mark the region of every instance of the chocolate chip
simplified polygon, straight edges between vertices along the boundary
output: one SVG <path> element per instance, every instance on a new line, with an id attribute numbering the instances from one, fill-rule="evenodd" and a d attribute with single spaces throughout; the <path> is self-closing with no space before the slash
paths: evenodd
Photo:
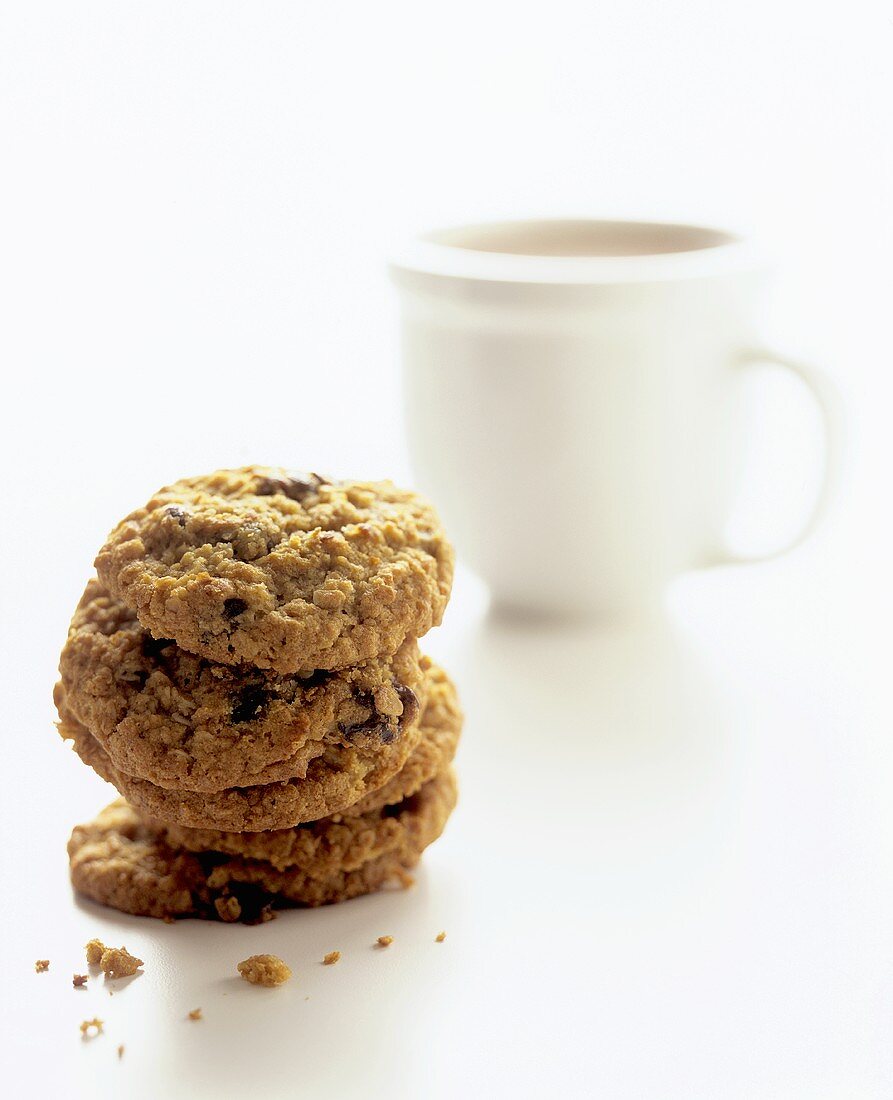
<path id="1" fill-rule="evenodd" d="M 244 687 L 236 697 L 231 714 L 231 720 L 235 725 L 262 717 L 270 696 L 266 689 L 262 685 L 255 684 Z"/>
<path id="2" fill-rule="evenodd" d="M 419 708 L 418 699 L 412 691 L 404 685 L 394 682 L 394 686 L 403 705 L 403 714 L 398 718 L 380 715 L 375 708 L 374 698 L 370 693 L 359 692 L 353 697 L 359 706 L 370 709 L 370 716 L 362 722 L 351 725 L 339 724 L 340 732 L 349 742 L 364 734 L 376 735 L 382 744 L 390 744 L 396 741 L 406 725 L 414 721 L 418 714 Z"/>
<path id="3" fill-rule="evenodd" d="M 301 502 L 310 494 L 317 491 L 321 485 L 326 484 L 326 480 L 315 473 L 303 474 L 294 473 L 283 477 L 264 477 L 259 479 L 256 489 L 257 495 L 268 495 L 281 494 L 296 502 Z"/>
<path id="4" fill-rule="evenodd" d="M 225 618 L 232 619 L 240 615 L 249 608 L 246 601 L 240 598 L 228 598 L 224 600 L 223 609 L 223 614 Z"/>
<path id="5" fill-rule="evenodd" d="M 360 707 L 370 710 L 369 716 L 362 722 L 351 724 L 339 723 L 339 730 L 346 739 L 350 741 L 362 734 L 376 731 L 380 723 L 380 718 L 375 708 L 374 698 L 370 693 L 362 692 L 354 692 L 354 702 Z"/>
<path id="6" fill-rule="evenodd" d="M 413 691 L 407 686 L 393 681 L 393 685 L 400 700 L 403 705 L 403 711 L 399 720 L 399 725 L 401 730 L 406 726 L 414 723 L 418 716 L 419 712 L 419 702 L 417 697 Z"/>
<path id="7" fill-rule="evenodd" d="M 351 743 L 361 736 L 368 734 L 373 734 L 378 736 L 382 743 L 391 743 L 394 739 L 394 733 L 386 723 L 380 721 L 376 712 L 363 722 L 350 725 L 339 724 L 339 729 L 343 737 Z"/>
<path id="8" fill-rule="evenodd" d="M 175 505 L 169 505 L 164 511 L 166 515 L 176 520 L 181 527 L 185 527 L 189 514 L 187 510 Z"/>

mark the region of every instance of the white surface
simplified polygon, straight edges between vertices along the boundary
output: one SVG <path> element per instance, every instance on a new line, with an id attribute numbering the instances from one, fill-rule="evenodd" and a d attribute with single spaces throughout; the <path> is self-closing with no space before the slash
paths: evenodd
<path id="1" fill-rule="evenodd" d="M 131 1096 L 309 1095 L 600 1095 L 610 1097 L 885 1097 L 891 1093 L 891 740 L 889 728 L 890 219 L 892 26 L 886 4 L 756 3 L 737 13 L 703 1 L 529 7 L 455 3 L 436 28 L 425 5 L 204 4 L 116 3 L 5 5 L 0 13 L 2 349 L 4 391 L 0 665 L 4 698 L 2 1066 L 10 1095 Z M 143 923 L 72 903 L 63 844 L 72 823 L 90 817 L 110 794 L 54 737 L 50 693 L 65 626 L 106 528 L 160 484 L 184 472 L 257 459 L 407 479 L 396 369 L 396 309 L 382 268 L 387 243 L 405 230 L 499 216 L 571 212 L 752 224 L 777 245 L 783 264 L 775 311 L 776 336 L 830 365 L 851 407 L 850 475 L 831 527 L 787 561 L 683 579 L 672 595 L 675 634 L 663 639 L 553 634 L 487 624 L 467 577 L 430 649 L 458 676 L 469 718 L 460 761 L 463 803 L 412 891 L 289 916 L 257 929 Z M 742 509 L 740 533 L 773 544 L 814 468 L 781 389 L 754 422 L 756 492 Z M 115 995 L 68 986 L 91 934 L 120 939 L 147 960 L 146 974 Z M 233 983 L 235 961 L 270 948 L 294 964 L 296 982 L 272 993 Z M 97 1012 L 108 1034 L 82 1046 L 77 1024 Z M 387 954 L 367 947 L 382 932 L 397 937 Z M 345 957 L 334 969 L 317 964 L 335 946 Z M 33 974 L 35 957 L 53 960 L 49 974 Z M 201 1024 L 182 1018 L 201 1004 Z"/>
<path id="2" fill-rule="evenodd" d="M 4 953 L 8 1058 L 34 1094 L 168 1096 L 239 1096 L 242 1089 L 274 1096 L 542 1095 L 544 1090 L 623 1097 L 886 1096 L 890 1086 L 889 798 L 871 769 L 890 755 L 858 689 L 861 675 L 840 606 L 817 608 L 793 563 L 755 573 L 693 578 L 674 593 L 676 631 L 642 636 L 550 632 L 481 621 L 476 589 L 463 577 L 447 626 L 427 646 L 459 679 L 469 717 L 460 759 L 462 802 L 443 839 L 428 853 L 415 887 L 322 910 L 284 914 L 271 924 L 249 929 L 187 922 L 171 927 L 71 902 L 62 843 L 69 825 L 104 802 L 110 792 L 51 737 L 48 709 L 49 678 L 28 680 L 27 781 L 31 794 L 13 792 L 18 834 L 6 834 L 8 924 L 15 938 Z M 110 997 L 98 978 L 83 992 L 70 988 L 71 972 L 84 970 L 81 946 L 92 935 L 127 946 L 147 961 L 144 974 Z M 258 950 L 279 953 L 296 972 L 292 983 L 274 992 L 248 987 L 235 976 L 235 962 Z M 106 1034 L 84 1045 L 77 1024 L 95 1014 L 106 1021 Z M 321 966 L 322 954 L 337 947 L 344 955 L 336 967 Z M 396 937 L 387 952 L 371 947 L 380 933 Z M 52 959 L 47 975 L 32 972 L 36 957 Z M 198 1024 L 184 1018 L 197 1005 L 205 1014 Z"/>

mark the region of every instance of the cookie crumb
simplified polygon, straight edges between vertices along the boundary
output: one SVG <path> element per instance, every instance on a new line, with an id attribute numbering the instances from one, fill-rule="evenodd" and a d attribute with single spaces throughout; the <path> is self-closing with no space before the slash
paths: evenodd
<path id="1" fill-rule="evenodd" d="M 88 1040 L 94 1038 L 103 1032 L 103 1021 L 97 1017 L 90 1020 L 85 1020 L 79 1025 L 83 1040 Z"/>
<path id="2" fill-rule="evenodd" d="M 440 931 L 435 938 L 435 942 L 440 943 L 444 942 L 446 938 L 446 931 Z"/>
<path id="3" fill-rule="evenodd" d="M 120 948 L 105 947 L 99 961 L 99 965 L 106 977 L 113 980 L 134 975 L 143 965 L 143 961 L 129 953 L 124 946 Z"/>
<path id="4" fill-rule="evenodd" d="M 325 955 L 323 962 L 324 965 L 331 965 L 337 963 L 341 957 L 341 953 L 337 950 L 333 950 Z"/>
<path id="5" fill-rule="evenodd" d="M 257 954 L 250 957 L 237 964 L 237 969 L 240 975 L 248 982 L 270 987 L 282 984 L 291 977 L 292 972 L 285 962 L 275 955 L 267 954 Z"/>
<path id="6" fill-rule="evenodd" d="M 195 1021 L 203 1019 L 202 1010 L 200 1007 L 192 1010 L 188 1013 L 188 1019 Z"/>
<path id="7" fill-rule="evenodd" d="M 391 945 L 394 941 L 394 937 L 389 935 L 384 935 L 378 937 L 376 942 L 378 946 L 383 947 L 387 947 Z"/>
<path id="8" fill-rule="evenodd" d="M 103 953 L 106 949 L 105 945 L 99 939 L 93 938 L 85 945 L 86 959 L 88 965 L 99 965 Z"/>
<path id="9" fill-rule="evenodd" d="M 164 914 L 162 918 L 163 923 L 168 924 L 175 924 L 175 919 L 172 915 L 168 914 Z"/>
<path id="10" fill-rule="evenodd" d="M 125 1048 L 123 1044 L 120 1044 L 117 1049 L 117 1054 L 119 1061 L 123 1056 Z"/>
<path id="11" fill-rule="evenodd" d="M 219 897 L 214 900 L 214 905 L 218 916 L 222 921 L 230 923 L 238 921 L 241 915 L 241 906 L 237 898 L 233 894 L 226 897 Z"/>
<path id="12" fill-rule="evenodd" d="M 400 884 L 403 889 L 408 889 L 415 885 L 415 878 L 413 876 L 403 869 L 398 869 L 396 873 L 400 881 Z"/>
<path id="13" fill-rule="evenodd" d="M 49 969 L 50 961 L 46 959 L 39 959 L 35 961 L 35 972 L 40 973 L 46 972 Z"/>
<path id="14" fill-rule="evenodd" d="M 88 979 L 88 975 L 74 973 L 72 981 L 73 988 L 85 988 Z"/>

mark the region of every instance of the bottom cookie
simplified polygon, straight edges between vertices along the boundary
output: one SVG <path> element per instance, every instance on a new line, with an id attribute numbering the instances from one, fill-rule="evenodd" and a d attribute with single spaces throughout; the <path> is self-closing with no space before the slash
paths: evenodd
<path id="1" fill-rule="evenodd" d="M 140 816 L 123 798 L 111 803 L 91 822 L 74 828 L 68 847 L 72 883 L 78 891 L 96 901 L 128 913 L 162 918 L 181 917 L 250 921 L 264 919 L 272 908 L 324 905 L 372 892 L 390 883 L 404 881 L 407 870 L 416 864 L 423 850 L 439 837 L 457 800 L 455 774 L 448 768 L 423 785 L 415 794 L 393 805 L 352 817 L 339 815 L 271 834 L 270 860 L 264 858 L 263 834 L 253 834 L 249 855 L 238 854 L 240 838 L 233 834 L 230 853 L 213 850 L 192 851 L 167 844 L 165 826 Z M 283 858 L 284 833 L 295 834 L 287 858 Z M 177 838 L 188 843 L 188 829 Z"/>

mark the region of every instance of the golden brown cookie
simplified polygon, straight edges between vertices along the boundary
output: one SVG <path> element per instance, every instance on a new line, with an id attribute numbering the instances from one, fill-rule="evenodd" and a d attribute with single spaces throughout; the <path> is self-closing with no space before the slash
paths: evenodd
<path id="1" fill-rule="evenodd" d="M 174 790 L 209 791 L 281 781 L 305 774 L 310 762 L 335 745 L 360 741 L 376 746 L 398 740 L 403 727 L 416 723 L 424 687 L 416 641 L 408 638 L 394 655 L 375 658 L 346 669 L 280 675 L 274 672 L 220 664 L 187 652 L 168 639 L 154 639 L 140 624 L 135 614 L 96 579 L 90 581 L 72 620 L 60 664 L 65 703 L 71 714 L 99 740 L 113 765 L 125 773 Z"/>
<path id="2" fill-rule="evenodd" d="M 355 866 L 367 858 L 370 844 L 380 850 L 384 837 L 394 824 L 385 815 L 377 833 L 357 826 L 353 819 L 362 816 L 373 818 L 387 807 L 402 802 L 449 768 L 457 747 L 462 721 L 455 690 L 445 673 L 435 665 L 429 671 L 429 701 L 423 716 L 421 739 L 401 771 L 383 787 L 367 795 L 359 802 L 328 818 L 324 832 L 316 831 L 312 823 L 300 828 L 238 833 L 155 823 L 169 846 L 197 852 L 215 851 L 266 860 L 281 870 L 293 865 Z"/>
<path id="3" fill-rule="evenodd" d="M 387 482 L 330 481 L 313 474 L 300 474 L 276 468 L 246 467 L 182 480 L 161 490 L 114 529 L 95 561 L 100 577 L 110 592 L 134 609 L 141 623 L 154 637 L 171 639 L 187 650 L 224 664 L 245 663 L 289 675 L 303 669 L 339 668 L 396 651 L 407 637 L 419 637 L 440 621 L 452 585 L 453 555 L 433 508 L 420 498 Z"/>
<path id="4" fill-rule="evenodd" d="M 229 832 L 251 832 L 282 829 L 336 813 L 355 814 L 396 802 L 414 791 L 452 759 L 463 723 L 454 687 L 444 671 L 424 657 L 426 707 L 418 723 L 402 731 L 398 741 L 361 750 L 357 745 L 331 747 L 324 756 L 313 760 L 302 778 L 205 794 L 166 789 L 127 774 L 113 764 L 105 750 L 68 708 L 64 686 L 57 683 L 55 695 L 60 717 L 59 730 L 63 738 L 71 740 L 78 755 L 144 813 L 172 825 Z"/>
<path id="5" fill-rule="evenodd" d="M 269 906 L 322 905 L 373 891 L 393 881 L 401 881 L 423 852 L 440 834 L 456 801 L 455 775 L 448 769 L 398 805 L 349 819 L 314 822 L 293 831 L 312 835 L 308 843 L 296 838 L 288 862 L 278 867 L 266 859 L 215 852 L 193 853 L 168 846 L 158 825 L 141 818 L 123 799 L 110 804 L 93 822 L 75 827 L 68 845 L 72 881 L 76 889 L 94 900 L 129 913 L 165 918 L 185 916 L 230 920 L 255 920 L 263 916 Z"/>
<path id="6" fill-rule="evenodd" d="M 56 702 L 60 717 L 58 728 L 63 738 L 70 740 L 79 756 L 142 812 L 169 823 L 238 832 L 285 828 L 333 814 L 358 801 L 370 791 L 379 789 L 400 770 L 421 736 L 418 724 L 403 731 L 397 741 L 375 747 L 360 747 L 354 744 L 329 746 L 324 754 L 311 760 L 303 775 L 279 782 L 242 787 L 231 787 L 214 793 L 165 788 L 126 773 L 114 765 L 101 745 L 67 708 L 62 684 L 56 686 Z"/>
<path id="7" fill-rule="evenodd" d="M 414 793 L 425 783 L 439 773 L 453 760 L 462 730 L 463 718 L 455 686 L 443 669 L 436 665 L 427 657 L 423 656 L 420 663 L 425 672 L 425 704 L 421 720 L 421 737 L 402 769 L 382 787 L 365 795 L 361 800 L 342 811 L 345 815 L 361 814 L 397 802 Z"/>

